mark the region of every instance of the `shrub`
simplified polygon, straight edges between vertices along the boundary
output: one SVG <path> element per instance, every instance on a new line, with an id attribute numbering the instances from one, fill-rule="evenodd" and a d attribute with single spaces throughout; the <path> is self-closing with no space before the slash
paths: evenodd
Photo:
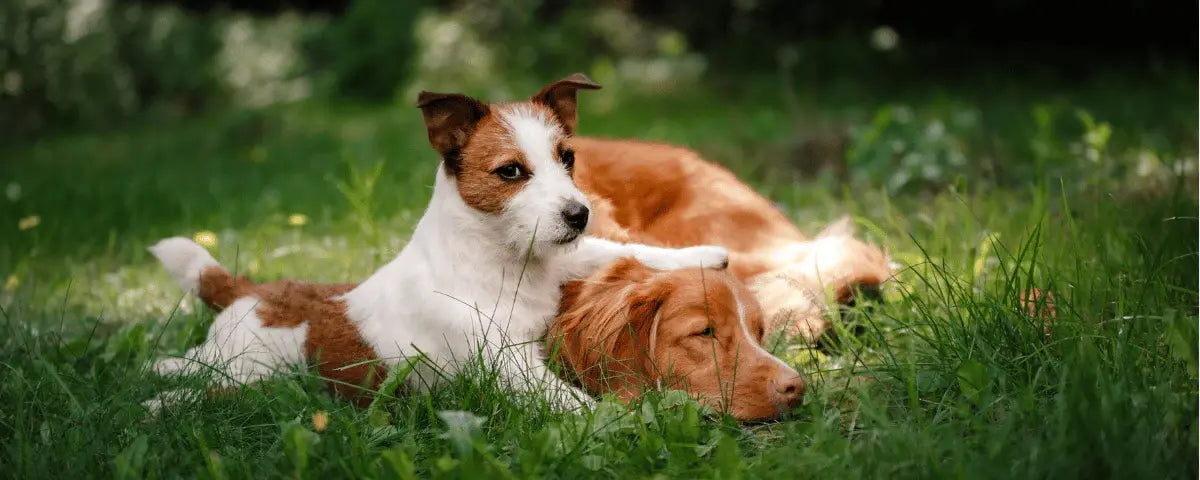
<path id="1" fill-rule="evenodd" d="M 102 0 L 16 0 L 0 3 L 0 118 L 4 119 L 0 138 L 21 138 L 62 127 L 95 127 L 108 126 L 154 106 L 190 110 L 219 95 L 219 83 L 212 71 L 212 60 L 219 44 L 205 20 L 171 8 L 151 8 L 135 5 L 116 4 Z"/>

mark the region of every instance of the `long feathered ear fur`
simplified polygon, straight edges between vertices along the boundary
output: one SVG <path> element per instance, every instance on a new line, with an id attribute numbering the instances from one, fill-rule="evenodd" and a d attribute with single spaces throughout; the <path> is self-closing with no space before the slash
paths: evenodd
<path id="1" fill-rule="evenodd" d="M 571 367 L 584 388 L 594 393 L 615 392 L 624 399 L 641 392 L 652 379 L 653 372 L 648 370 L 652 357 L 651 339 L 659 309 L 669 293 L 669 286 L 664 282 L 656 281 L 654 271 L 632 259 L 623 259 L 615 263 L 603 272 L 583 281 L 573 282 L 564 287 L 561 311 L 551 328 L 551 349 L 558 359 Z"/>

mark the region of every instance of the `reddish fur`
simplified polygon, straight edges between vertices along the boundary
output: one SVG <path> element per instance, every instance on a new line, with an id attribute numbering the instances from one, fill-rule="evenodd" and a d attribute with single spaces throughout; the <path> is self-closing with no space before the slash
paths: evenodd
<path id="1" fill-rule="evenodd" d="M 585 389 L 593 393 L 613 392 L 626 402 L 657 386 L 686 389 L 705 403 L 744 420 L 773 418 L 796 405 L 804 388 L 797 372 L 750 343 L 762 342 L 764 323 L 756 302 L 743 285 L 724 271 L 692 269 L 672 271 L 654 271 L 631 259 L 623 259 L 583 281 L 566 284 L 560 314 L 551 328 L 550 343 L 559 360 L 570 366 Z M 747 330 L 753 338 L 748 339 L 737 316 L 737 298 L 742 300 Z M 708 326 L 713 327 L 713 338 L 692 335 Z M 772 390 L 788 384 L 794 390 L 785 396 Z M 657 321 L 657 334 L 652 336 Z"/>
<path id="2" fill-rule="evenodd" d="M 712 244 L 724 246 L 730 250 L 730 272 L 749 284 L 759 276 L 785 266 L 771 255 L 777 247 L 809 240 L 782 212 L 725 168 L 707 161 L 688 149 L 663 144 L 575 137 L 570 142 L 576 153 L 575 182 L 595 203 L 597 198 L 605 201 L 605 208 L 593 213 L 593 221 L 611 224 L 595 231 L 601 236 L 614 235 L 614 239 L 676 247 Z M 856 287 L 876 287 L 891 277 L 886 255 L 875 246 L 848 238 L 843 247 L 855 252 L 842 272 L 825 272 L 839 302 L 849 302 Z M 811 337 L 826 328 L 824 318 L 789 319 L 798 325 L 780 325 Z M 774 305 L 765 298 L 760 298 L 766 308 Z"/>
<path id="3" fill-rule="evenodd" d="M 585 192 L 607 199 L 612 205 L 616 222 L 633 232 L 639 238 L 649 238 L 669 246 L 689 246 L 707 243 L 721 245 L 735 252 L 751 252 L 789 241 L 803 241 L 806 237 L 764 198 L 751 190 L 726 169 L 705 161 L 689 150 L 668 145 L 633 141 L 605 140 L 578 137 L 571 140 L 576 156 L 576 184 Z"/>
<path id="4" fill-rule="evenodd" d="M 1031 288 L 1021 293 L 1020 304 L 1029 316 L 1036 321 L 1040 321 L 1044 336 L 1047 338 L 1051 337 L 1053 323 L 1057 315 L 1054 296 L 1051 291 L 1038 288 Z"/>
<path id="5" fill-rule="evenodd" d="M 461 166 L 455 175 L 458 191 L 464 202 L 476 209 L 488 213 L 499 213 L 513 196 L 517 194 L 524 186 L 524 182 L 516 181 L 507 181 L 492 173 L 494 169 L 513 162 L 520 164 L 527 171 L 532 171 L 520 149 L 509 140 L 509 133 L 495 113 L 490 113 L 480 120 L 473 134 L 461 152 Z M 495 112 L 498 108 L 491 108 L 490 112 Z"/>

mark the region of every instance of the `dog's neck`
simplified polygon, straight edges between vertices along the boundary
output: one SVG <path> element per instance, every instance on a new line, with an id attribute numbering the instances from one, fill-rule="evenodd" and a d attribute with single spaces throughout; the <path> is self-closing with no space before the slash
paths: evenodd
<path id="1" fill-rule="evenodd" d="M 494 226 L 495 219 L 489 214 L 476 210 L 465 203 L 458 192 L 455 178 L 440 166 L 437 172 L 432 196 L 408 243 L 396 258 L 389 262 L 379 273 L 387 272 L 386 276 L 393 279 L 406 277 L 410 274 L 423 274 L 420 269 L 429 269 L 433 277 L 461 278 L 492 278 L 491 272 L 509 272 L 503 277 L 515 277 L 514 271 L 523 270 L 527 276 L 536 272 L 541 261 L 534 259 L 527 260 L 523 252 L 515 250 L 507 244 L 502 232 Z M 456 275 L 454 269 L 471 269 L 474 275 Z"/>
<path id="2" fill-rule="evenodd" d="M 443 255 L 475 257 L 497 249 L 500 239 L 496 238 L 497 233 L 488 227 L 487 215 L 472 208 L 463 201 L 458 191 L 455 178 L 443 167 L 439 166 L 430 203 L 415 229 L 409 245 L 422 249 L 422 254 L 433 256 Z M 490 259 L 494 262 L 502 259 Z"/>
<path id="3" fill-rule="evenodd" d="M 533 260 L 526 264 L 523 255 L 504 244 L 502 234 L 490 224 L 495 221 L 487 214 L 471 208 L 459 196 L 453 176 L 439 167 L 432 197 L 409 242 L 399 254 L 344 297 L 351 303 L 351 319 L 370 319 L 382 313 L 386 319 L 411 309 L 411 295 L 418 290 L 430 295 L 444 294 L 466 303 L 495 303 L 498 294 L 510 299 L 518 286 L 532 292 L 545 287 L 533 285 L 545 280 L 546 271 L 541 261 Z"/>

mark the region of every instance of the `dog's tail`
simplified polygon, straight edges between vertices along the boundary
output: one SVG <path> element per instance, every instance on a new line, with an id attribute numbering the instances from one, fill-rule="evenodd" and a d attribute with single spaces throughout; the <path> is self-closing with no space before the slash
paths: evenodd
<path id="1" fill-rule="evenodd" d="M 221 266 L 205 248 L 191 240 L 183 237 L 171 237 L 160 241 L 148 249 L 158 260 L 184 291 L 196 295 L 212 309 L 219 312 L 240 296 L 241 289 L 250 284 L 249 279 L 244 277 L 236 278 Z"/>

